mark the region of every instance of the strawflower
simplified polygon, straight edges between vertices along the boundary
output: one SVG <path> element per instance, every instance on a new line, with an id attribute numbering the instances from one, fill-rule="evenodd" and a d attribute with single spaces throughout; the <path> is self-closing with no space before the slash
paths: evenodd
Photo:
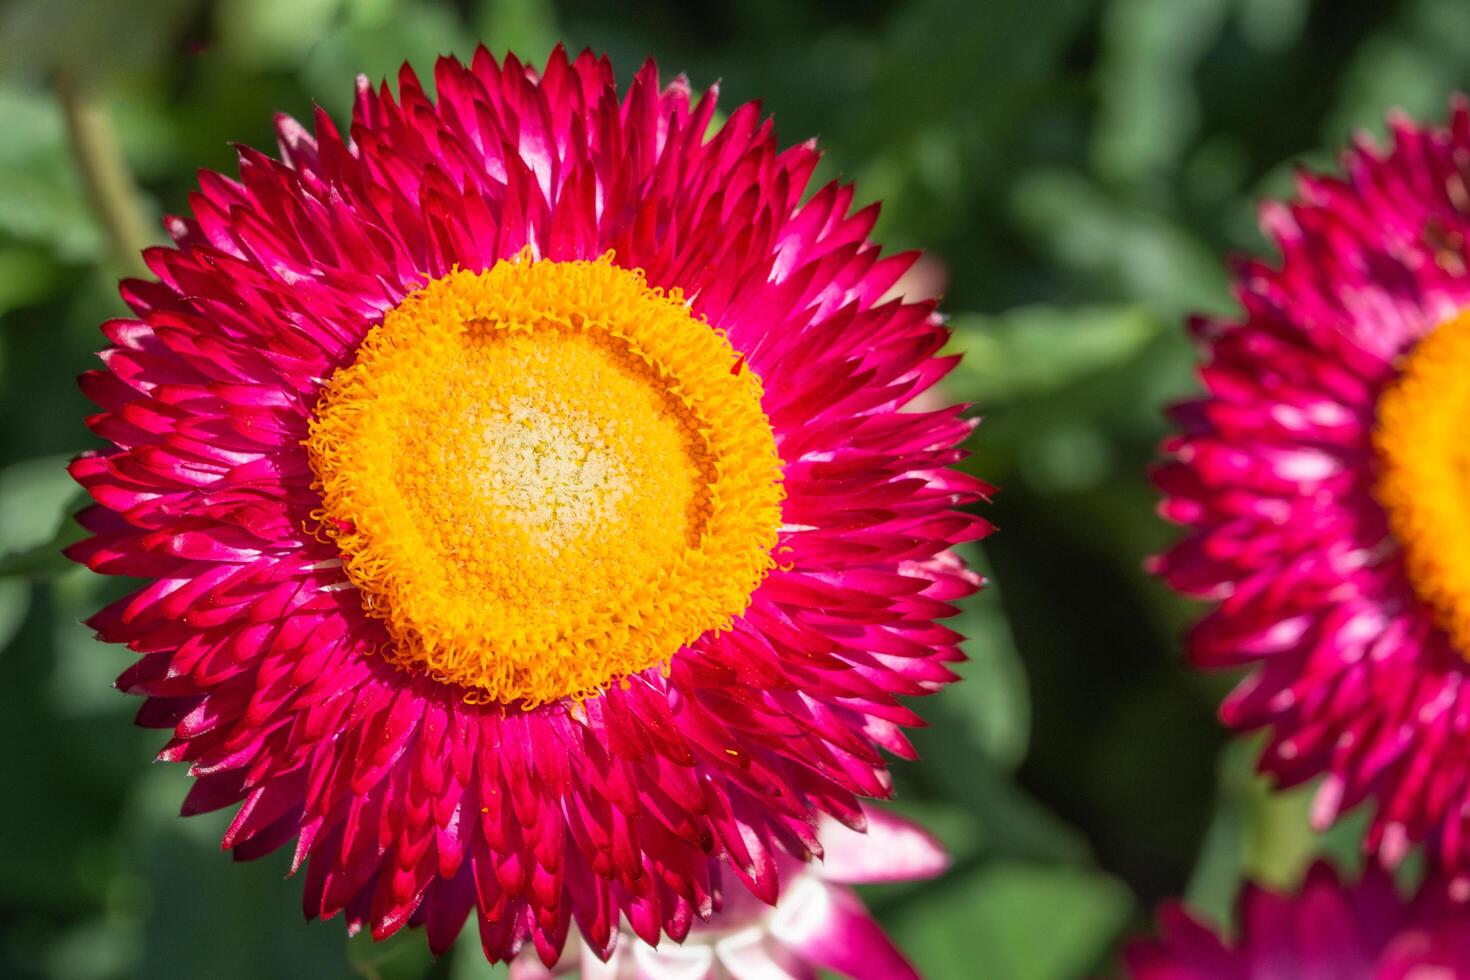
<path id="1" fill-rule="evenodd" d="M 529 941 L 543 962 L 556 963 L 570 930 L 606 957 L 622 925 L 646 943 L 680 939 L 732 902 L 777 900 L 786 863 L 821 855 L 819 816 L 863 828 L 859 797 L 890 794 L 884 753 L 913 756 L 902 730 L 919 719 L 899 698 L 930 693 L 954 679 L 960 636 L 938 622 L 980 584 L 952 549 L 988 530 L 967 508 L 986 487 L 953 469 L 971 424 L 958 406 L 906 407 L 954 365 L 933 302 L 881 301 L 915 256 L 883 257 L 869 238 L 876 210 L 853 211 L 850 186 L 807 187 L 819 154 L 809 142 L 782 151 L 754 104 L 715 126 L 715 91 L 694 99 L 683 77 L 663 86 L 650 63 L 620 95 L 607 60 L 555 52 L 540 73 L 479 50 L 469 65 L 440 60 L 433 99 L 406 66 L 394 93 L 361 80 L 347 132 L 317 109 L 312 127 L 279 117 L 280 160 L 242 148 L 239 179 L 203 172 L 188 215 L 166 220 L 175 245 L 144 254 L 155 279 L 122 284 L 133 317 L 106 323 L 105 368 L 82 378 L 105 449 L 77 460 L 72 472 L 97 502 L 79 517 L 92 536 L 69 553 L 95 570 L 146 581 L 90 621 L 101 636 L 140 655 L 118 686 L 145 699 L 137 721 L 171 733 L 159 757 L 191 766 L 186 814 L 238 805 L 222 843 L 244 860 L 290 845 L 308 916 L 344 916 L 381 939 L 412 923 L 441 952 L 473 913 L 488 958 L 510 959 Z"/>
<path id="2" fill-rule="evenodd" d="M 1266 205 L 1262 224 L 1281 252 L 1279 262 L 1242 261 L 1235 276 L 1240 313 L 1193 325 L 1204 350 L 1205 396 L 1175 411 L 1181 432 L 1165 445 L 1171 460 L 1158 472 L 1165 516 L 1188 527 L 1188 534 L 1156 564 L 1175 589 L 1219 603 L 1190 635 L 1191 655 L 1204 667 L 1254 667 L 1221 709 L 1228 726 L 1270 732 L 1261 767 L 1286 786 L 1323 776 L 1312 817 L 1321 828 L 1361 801 L 1377 801 L 1366 845 L 1384 864 L 1395 865 L 1417 841 L 1457 872 L 1470 871 L 1470 602 L 1470 446 L 1461 427 L 1470 415 L 1470 109 L 1459 99 L 1447 127 L 1422 127 L 1396 116 L 1391 149 L 1381 150 L 1362 139 L 1343 155 L 1341 177 L 1302 173 L 1297 201 Z"/>

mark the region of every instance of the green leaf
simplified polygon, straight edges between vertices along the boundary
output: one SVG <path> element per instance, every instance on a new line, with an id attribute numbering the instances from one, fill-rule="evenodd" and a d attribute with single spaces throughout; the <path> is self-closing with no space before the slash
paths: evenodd
<path id="1" fill-rule="evenodd" d="M 984 855 L 1052 861 L 1083 862 L 1092 859 L 1089 844 L 1083 836 L 1020 787 L 1009 774 L 974 748 L 966 732 L 971 721 L 949 701 L 937 700 L 924 708 L 928 727 L 912 733 L 912 739 L 923 760 L 922 767 L 896 772 L 901 779 L 919 779 L 925 795 L 950 799 L 968 811 L 977 828 L 978 838 Z"/>
<path id="2" fill-rule="evenodd" d="M 127 73 L 155 68 L 190 17 L 197 16 L 203 0 L 149 0 L 145 3 L 99 3 L 94 0 L 13 0 L 0 7 L 0 75 L 50 76 L 57 71 L 68 71 L 91 81 L 106 81 Z"/>
<path id="3" fill-rule="evenodd" d="M 69 517 L 80 505 L 85 496 L 68 474 L 66 467 L 69 456 L 52 456 L 16 463 L 0 471 L 0 577 L 21 576 L 44 578 L 60 574 L 76 567 L 61 554 L 63 548 L 84 536 L 84 532 Z"/>
<path id="4" fill-rule="evenodd" d="M 54 939 L 45 956 L 46 975 L 53 980 L 118 980 L 135 975 L 141 951 L 136 916 L 109 915 L 90 920 L 69 929 Z"/>
<path id="5" fill-rule="evenodd" d="M 1232 806 L 1218 806 L 1213 816 L 1183 897 L 1191 909 L 1218 926 L 1230 923 L 1235 901 L 1243 879 L 1243 834 L 1239 812 Z"/>
<path id="6" fill-rule="evenodd" d="M 1268 778 L 1259 774 L 1256 768 L 1261 746 L 1260 738 L 1232 742 L 1221 755 L 1221 792 L 1226 805 L 1234 806 L 1239 814 L 1241 830 L 1241 863 L 1244 876 L 1263 884 L 1284 887 L 1293 887 L 1320 848 L 1320 838 L 1310 827 L 1309 812 L 1314 786 L 1303 786 L 1284 791 L 1275 789 Z"/>
<path id="7" fill-rule="evenodd" d="M 819 43 L 799 52 L 802 83 L 808 89 L 850 72 L 849 84 L 831 111 L 834 154 L 846 170 L 855 174 L 864 201 L 879 198 L 885 202 L 880 237 L 930 245 L 937 236 L 971 234 L 976 206 L 993 187 L 1011 180 L 1010 144 L 1032 129 L 1038 109 L 1094 5 L 1084 0 L 986 0 L 923 0 L 897 6 L 871 45 L 846 50 Z M 817 73 L 809 68 L 811 56 L 833 52 L 843 55 Z"/>
<path id="8" fill-rule="evenodd" d="M 360 4 L 347 21 L 320 36 L 320 40 L 311 47 L 301 71 L 305 82 L 325 106 L 344 116 L 349 109 L 356 76 L 363 73 L 375 84 L 386 78 L 396 86 L 397 73 L 405 61 L 414 66 L 427 92 L 433 93 L 433 66 L 439 55 L 452 54 L 465 61 L 471 57 L 476 43 L 453 9 L 419 0 L 404 0 L 393 3 L 383 3 L 364 11 Z M 536 63 L 546 52 L 534 53 L 531 60 Z"/>
<path id="9" fill-rule="evenodd" d="M 983 977 L 987 980 L 1072 980 L 1102 963 L 1133 911 L 1134 901 L 1127 888 L 1115 878 L 1086 868 L 998 861 L 926 892 L 891 917 L 892 934 L 923 976 L 936 980 Z"/>
<path id="10" fill-rule="evenodd" d="M 1198 126 L 1200 113 L 1193 75 L 1198 64 L 1223 27 L 1233 0 L 1112 0 L 1104 16 L 1102 54 L 1098 75 L 1101 100 L 1094 152 L 1098 170 L 1115 180 L 1134 181 L 1174 167 Z"/>
<path id="11" fill-rule="evenodd" d="M 1044 396 L 1088 375 L 1133 359 L 1161 329 L 1160 321 L 1138 306 L 1096 306 L 1069 308 L 1039 305 L 1017 308 L 998 315 L 962 314 L 952 318 L 952 346 L 964 355 L 956 379 L 983 407 Z"/>
<path id="12" fill-rule="evenodd" d="M 6 140 L 0 140 L 0 233 L 18 240 L 46 246 L 66 261 L 76 261 L 96 258 L 102 241 L 69 155 L 65 129 L 57 100 L 47 92 L 0 84 L 0 132 L 6 133 Z M 9 293 L 16 293 L 24 302 L 34 299 L 35 276 L 43 283 L 54 278 L 37 267 L 27 269 L 23 250 L 0 264 L 0 301 Z"/>
<path id="13" fill-rule="evenodd" d="M 61 274 L 61 267 L 45 249 L 28 246 L 0 247 L 0 313 L 35 303 L 45 298 L 56 286 Z"/>
<path id="14" fill-rule="evenodd" d="M 508 973 L 507 967 L 503 964 L 490 965 L 486 960 L 480 942 L 478 928 L 472 919 L 462 931 L 451 953 L 452 958 L 448 974 L 448 980 L 505 980 Z"/>
<path id="15" fill-rule="evenodd" d="M 1165 214 L 1114 200 L 1089 178 L 1066 170 L 1035 170 L 1018 182 L 1010 204 L 1016 223 L 1048 257 L 1051 262 L 1076 276 L 1092 277 L 1127 301 L 1142 303 L 1164 322 L 1173 323 L 1185 314 L 1202 309 L 1229 309 L 1226 271 L 1213 250 L 1192 232 Z"/>
<path id="16" fill-rule="evenodd" d="M 0 554 L 26 550 L 54 539 L 79 491 L 67 470 L 69 456 L 50 456 L 19 462 L 0 470 Z"/>
<path id="17" fill-rule="evenodd" d="M 545 55 L 558 42 L 555 12 L 549 0 L 482 0 L 476 20 L 477 34 L 498 57 L 511 52 L 534 63 Z"/>
<path id="18" fill-rule="evenodd" d="M 31 585 L 27 582 L 15 579 L 0 579 L 0 651 L 4 650 L 15 637 L 23 625 L 30 607 L 31 595 Z"/>
<path id="19" fill-rule="evenodd" d="M 83 530 L 72 522 L 64 525 L 53 541 L 0 559 L 0 578 L 19 577 L 38 579 L 48 579 L 65 573 L 78 567 L 63 555 L 62 549 L 84 536 Z"/>
<path id="20" fill-rule="evenodd" d="M 1299 787 L 1284 791 L 1273 789 L 1270 780 L 1255 771 L 1262 739 L 1254 738 L 1231 742 L 1221 754 L 1219 762 L 1219 803 L 1185 895 L 1193 906 L 1221 923 L 1229 923 L 1239 887 L 1247 879 L 1267 887 L 1294 889 L 1311 862 L 1323 854 L 1329 839 L 1312 831 L 1309 815 L 1314 786 Z M 1353 848 L 1361 838 L 1354 835 Z"/>
<path id="21" fill-rule="evenodd" d="M 1299 39 L 1310 12 L 1310 0 L 1239 0 L 1239 25 L 1242 35 L 1257 49 L 1267 52 L 1277 52 L 1285 50 Z"/>
<path id="22" fill-rule="evenodd" d="M 117 587 L 118 582 L 71 563 L 65 573 L 55 576 L 50 583 L 53 614 L 50 618 L 51 671 L 47 686 L 54 716 L 71 722 L 90 716 L 112 716 L 119 725 L 137 709 L 136 701 L 122 695 L 115 686 L 115 679 L 129 660 L 119 649 L 99 642 L 93 630 L 84 624 L 85 619 L 106 603 L 106 590 Z"/>
<path id="23" fill-rule="evenodd" d="M 967 730 L 973 744 L 997 765 L 1009 769 L 1019 764 L 1027 748 L 1031 721 L 1025 672 L 1007 621 L 998 588 L 992 582 L 985 590 L 961 602 L 961 615 L 949 624 L 965 636 L 964 649 L 970 660 L 957 668 L 963 682 L 945 687 L 936 697 Z M 972 553 L 979 550 L 974 548 L 968 556 L 975 571 L 989 575 L 983 559 Z"/>
<path id="24" fill-rule="evenodd" d="M 1327 115 L 1323 130 L 1324 142 L 1338 144 L 1360 129 L 1382 135 L 1386 130 L 1386 113 L 1397 108 L 1417 118 L 1439 120 L 1445 116 L 1449 93 L 1466 86 L 1465 66 L 1470 59 L 1470 5 L 1460 0 L 1422 0 L 1398 5 L 1385 30 L 1373 34 L 1357 47 L 1333 94 L 1335 103 Z"/>
<path id="25" fill-rule="evenodd" d="M 216 7 L 217 24 L 222 46 L 231 57 L 253 68 L 294 68 L 300 65 L 321 36 L 331 28 L 343 6 L 344 0 L 220 0 Z"/>
<path id="26" fill-rule="evenodd" d="M 136 782 L 123 824 L 123 845 L 144 885 L 137 894 L 137 912 L 143 924 L 137 977 L 209 977 L 213 980 L 249 980 L 260 977 L 309 977 L 315 980 L 343 980 L 358 975 L 350 964 L 346 931 L 341 918 L 326 922 L 306 922 L 301 915 L 301 879 L 285 877 L 290 855 L 280 852 L 254 862 L 238 863 L 220 851 L 219 838 L 230 816 L 225 811 L 183 819 L 177 812 L 189 784 L 185 766 L 157 766 L 146 769 Z M 420 976 L 428 957 L 420 934 L 401 937 L 417 948 Z M 402 944 L 396 942 L 367 954 L 383 955 Z"/>
<path id="27" fill-rule="evenodd" d="M 0 167 L 13 167 L 56 155 L 63 150 L 65 140 L 64 124 L 56 101 L 46 93 L 9 85 L 0 85 L 0 125 L 7 134 L 7 138 L 0 142 Z"/>
<path id="28" fill-rule="evenodd" d="M 49 244 L 63 259 L 74 261 L 93 257 L 100 250 L 101 238 L 80 191 L 73 180 L 66 179 L 70 172 L 64 169 L 45 174 L 36 174 L 13 170 L 0 172 L 0 230 L 18 239 Z"/>

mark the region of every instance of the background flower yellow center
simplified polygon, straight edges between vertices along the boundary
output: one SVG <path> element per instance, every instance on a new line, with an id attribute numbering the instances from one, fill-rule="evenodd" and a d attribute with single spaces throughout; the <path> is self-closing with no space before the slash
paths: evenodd
<path id="1" fill-rule="evenodd" d="M 332 376 L 319 402 L 306 444 L 322 497 L 321 528 L 335 540 L 367 612 L 383 620 L 392 639 L 388 659 L 465 689 L 470 699 L 534 705 L 564 697 L 587 697 L 618 678 L 660 664 L 707 630 L 728 627 L 772 565 L 782 494 L 775 438 L 761 407 L 761 385 L 723 335 L 689 313 L 681 295 L 648 287 L 641 273 L 600 261 L 537 262 L 525 255 L 481 273 L 455 272 L 406 297 L 365 339 L 354 362 Z"/>
<path id="2" fill-rule="evenodd" d="M 1399 378 L 1379 401 L 1374 438 L 1380 466 L 1377 497 L 1386 512 L 1392 532 L 1403 549 L 1407 574 L 1416 593 L 1434 608 L 1438 620 L 1464 657 L 1470 660 L 1470 312 L 1451 319 L 1420 340 L 1407 357 Z"/>

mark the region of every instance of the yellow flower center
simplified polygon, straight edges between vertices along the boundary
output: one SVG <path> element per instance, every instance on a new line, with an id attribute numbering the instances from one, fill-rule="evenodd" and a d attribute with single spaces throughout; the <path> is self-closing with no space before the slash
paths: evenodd
<path id="1" fill-rule="evenodd" d="M 1380 398 L 1373 437 L 1380 468 L 1376 497 L 1385 510 L 1391 530 L 1403 550 L 1407 575 L 1416 593 L 1434 608 L 1438 621 L 1464 656 L 1470 660 L 1470 506 L 1470 328 L 1470 311 L 1449 320 L 1419 341 L 1406 357 L 1400 377 Z"/>
<path id="2" fill-rule="evenodd" d="M 483 272 L 456 271 L 411 294 L 366 336 L 353 363 L 337 371 L 324 388 L 306 443 L 322 500 L 320 527 L 334 541 L 367 613 L 382 620 L 393 641 L 384 654 L 393 662 L 465 689 L 468 699 L 534 706 L 565 697 L 586 698 L 620 678 L 662 663 L 706 631 L 727 628 L 773 565 L 783 492 L 774 434 L 761 406 L 762 384 L 722 334 L 691 314 L 677 289 L 666 293 L 610 261 L 534 261 L 526 253 Z"/>

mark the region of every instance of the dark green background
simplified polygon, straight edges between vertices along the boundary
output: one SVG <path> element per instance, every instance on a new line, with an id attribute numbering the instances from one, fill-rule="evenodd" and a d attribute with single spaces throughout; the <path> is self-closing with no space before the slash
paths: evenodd
<path id="1" fill-rule="evenodd" d="M 378 79 L 406 58 L 427 69 L 441 51 L 469 55 L 477 39 L 539 63 L 556 40 L 609 52 L 624 79 L 649 55 L 699 88 L 721 78 L 726 107 L 760 97 L 787 143 L 818 134 L 827 150 L 824 172 L 857 180 L 861 200 L 885 200 L 879 238 L 893 248 L 926 247 L 945 270 L 956 346 L 970 355 L 950 387 L 987 419 L 973 442 L 975 468 L 1004 489 L 988 513 L 1002 529 L 984 548 L 997 585 L 967 609 L 968 681 L 918 706 L 933 724 L 916 738 L 924 760 L 898 767 L 901 809 L 931 824 L 955 852 L 955 870 L 943 880 L 868 896 L 926 976 L 1058 980 L 1105 970 L 1121 936 L 1146 928 L 1153 903 L 1176 892 L 1223 916 L 1243 874 L 1289 884 L 1321 849 L 1354 860 L 1354 826 L 1319 841 L 1305 828 L 1305 791 L 1271 797 L 1251 773 L 1254 744 L 1227 745 L 1211 714 L 1229 679 L 1195 676 L 1181 666 L 1178 633 L 1195 613 L 1142 574 L 1140 561 L 1168 540 L 1144 472 L 1164 429 L 1160 406 L 1192 389 L 1186 311 L 1230 309 L 1223 254 L 1264 248 L 1253 219 L 1257 199 L 1288 192 L 1293 162 L 1325 165 L 1356 126 L 1379 132 L 1388 106 L 1437 119 L 1470 73 L 1470 5 L 1460 0 L 823 0 L 739 0 L 727 4 L 385 0 L 15 0 L 0 5 L 0 573 L 0 976 L 90 980 L 125 977 L 488 977 L 473 937 L 436 964 L 413 933 L 380 946 L 344 938 L 341 922 L 305 925 L 281 855 L 237 867 L 217 850 L 222 817 L 176 818 L 186 783 L 182 767 L 149 764 L 162 736 L 130 727 L 134 703 L 109 687 L 128 655 L 96 644 L 77 621 L 118 587 L 47 557 L 75 499 L 61 466 L 89 443 L 74 375 L 93 365 L 100 320 L 123 311 L 113 284 L 132 264 L 97 222 L 72 160 L 55 87 L 61 77 L 115 128 L 150 236 L 161 214 L 183 209 L 198 166 L 233 171 L 232 140 L 273 148 L 272 111 L 306 115 L 314 99 L 342 118 L 358 71 Z"/>

